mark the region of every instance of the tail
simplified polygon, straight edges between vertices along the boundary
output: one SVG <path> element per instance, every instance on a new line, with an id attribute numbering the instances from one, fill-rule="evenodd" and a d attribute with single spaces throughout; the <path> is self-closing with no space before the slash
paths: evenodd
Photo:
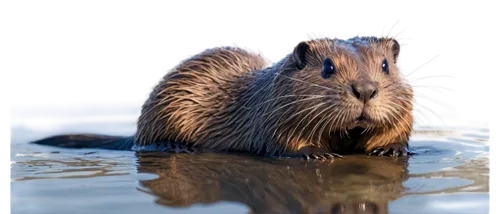
<path id="1" fill-rule="evenodd" d="M 71 148 L 95 148 L 113 150 L 131 150 L 134 145 L 134 136 L 127 137 L 113 136 L 104 135 L 86 134 L 75 134 L 71 135 L 62 135 L 54 136 L 35 141 L 30 143 L 42 145 Z"/>

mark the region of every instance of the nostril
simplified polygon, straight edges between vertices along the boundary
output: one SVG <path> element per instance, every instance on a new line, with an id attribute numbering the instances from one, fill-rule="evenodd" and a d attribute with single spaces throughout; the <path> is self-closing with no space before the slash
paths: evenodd
<path id="1" fill-rule="evenodd" d="M 357 99 L 360 99 L 361 95 L 353 84 L 351 86 L 353 93 Z"/>
<path id="2" fill-rule="evenodd" d="M 376 91 L 378 90 L 373 90 L 373 91 L 370 96 L 369 98 L 372 99 L 376 97 L 378 92 Z"/>

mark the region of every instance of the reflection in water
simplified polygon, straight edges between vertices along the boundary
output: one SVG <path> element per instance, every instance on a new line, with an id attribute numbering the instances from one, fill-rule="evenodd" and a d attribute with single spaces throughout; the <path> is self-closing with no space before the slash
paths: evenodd
<path id="1" fill-rule="evenodd" d="M 401 159 L 359 156 L 351 156 L 329 162 L 307 162 L 296 160 L 285 160 L 267 159 L 230 155 L 208 154 L 191 155 L 185 154 L 138 153 L 138 171 L 142 173 L 153 173 L 159 175 L 157 179 L 140 181 L 142 191 L 147 192 L 158 197 L 156 203 L 172 207 L 185 207 L 199 203 L 204 204 L 222 201 L 229 201 L 242 203 L 249 207 L 252 213 L 388 213 L 388 202 L 400 198 L 404 193 L 403 182 L 408 179 L 407 159 Z"/>

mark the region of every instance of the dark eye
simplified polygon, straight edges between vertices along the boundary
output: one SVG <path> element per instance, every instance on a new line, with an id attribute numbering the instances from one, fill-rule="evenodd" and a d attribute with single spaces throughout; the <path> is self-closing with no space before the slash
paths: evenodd
<path id="1" fill-rule="evenodd" d="M 384 59 L 382 63 L 382 68 L 384 73 L 385 72 L 387 74 L 389 74 L 389 65 L 386 59 Z"/>
<path id="2" fill-rule="evenodd" d="M 328 58 L 324 61 L 322 73 L 322 77 L 325 79 L 329 78 L 335 74 L 336 72 L 336 70 L 333 61 L 329 58 Z"/>

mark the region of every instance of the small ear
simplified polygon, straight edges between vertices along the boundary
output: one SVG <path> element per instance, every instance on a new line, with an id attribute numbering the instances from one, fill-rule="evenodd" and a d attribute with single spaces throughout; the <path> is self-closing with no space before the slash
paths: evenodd
<path id="1" fill-rule="evenodd" d="M 376 41 L 382 46 L 380 47 L 386 50 L 390 50 L 391 57 L 393 62 L 396 64 L 400 60 L 401 56 L 401 45 L 399 45 L 399 41 L 391 37 L 387 36 L 380 36 L 379 38 L 374 41 Z"/>
<path id="2" fill-rule="evenodd" d="M 392 39 L 392 46 L 391 48 L 393 56 L 394 63 L 396 63 L 397 59 L 399 55 L 400 50 L 400 46 L 398 42 L 396 41 L 398 40 Z"/>
<path id="3" fill-rule="evenodd" d="M 295 48 L 293 54 L 294 60 L 295 58 L 296 65 L 299 70 L 303 69 L 306 65 L 307 64 L 306 59 L 306 53 L 309 49 L 309 45 L 305 42 L 300 42 Z"/>

